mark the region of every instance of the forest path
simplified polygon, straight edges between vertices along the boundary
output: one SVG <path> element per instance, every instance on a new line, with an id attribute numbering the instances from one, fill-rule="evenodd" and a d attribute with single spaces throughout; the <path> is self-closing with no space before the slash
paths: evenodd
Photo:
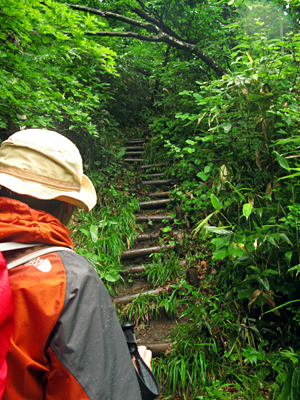
<path id="1" fill-rule="evenodd" d="M 112 298 L 118 312 L 124 320 L 129 320 L 135 323 L 135 334 L 139 345 L 145 345 L 152 350 L 154 358 L 169 352 L 172 345 L 170 334 L 178 323 L 182 321 L 181 317 L 182 310 L 172 293 L 177 282 L 173 280 L 169 270 L 184 269 L 189 265 L 182 252 L 182 248 L 187 228 L 184 222 L 175 224 L 177 216 L 177 223 L 180 219 L 180 208 L 175 206 L 171 194 L 177 179 L 165 179 L 165 163 L 148 164 L 144 156 L 144 149 L 147 141 L 142 138 L 128 140 L 125 145 L 126 151 L 123 162 L 131 169 L 135 171 L 134 187 L 128 189 L 140 199 L 139 203 L 140 209 L 136 214 L 136 221 L 138 225 L 138 236 L 134 247 L 122 253 L 121 260 L 124 268 L 121 272 L 125 285 L 121 284 Z M 162 258 L 157 259 L 152 255 L 160 253 Z M 161 275 L 158 279 L 153 278 L 154 274 Z M 165 282 L 161 277 L 166 276 Z"/>

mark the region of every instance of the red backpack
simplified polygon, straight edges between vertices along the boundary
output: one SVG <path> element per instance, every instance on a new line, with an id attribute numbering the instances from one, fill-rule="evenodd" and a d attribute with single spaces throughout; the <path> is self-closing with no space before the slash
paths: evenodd
<path id="1" fill-rule="evenodd" d="M 0 250 L 0 399 L 2 399 L 5 388 L 6 383 L 7 371 L 6 356 L 10 343 L 11 336 L 13 327 L 13 302 L 12 295 L 7 266 L 4 258 Z"/>

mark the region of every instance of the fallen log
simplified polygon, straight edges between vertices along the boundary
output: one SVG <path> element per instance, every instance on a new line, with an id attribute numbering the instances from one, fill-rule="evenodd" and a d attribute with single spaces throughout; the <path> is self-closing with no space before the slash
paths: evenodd
<path id="1" fill-rule="evenodd" d="M 164 220 L 173 221 L 174 219 L 175 218 L 169 215 L 150 215 L 148 216 L 136 216 L 136 220 L 138 223 L 143 222 L 147 222 L 151 221 L 156 222 L 161 222 Z"/>
<path id="2" fill-rule="evenodd" d="M 158 252 L 162 249 L 170 249 L 175 247 L 175 245 L 160 245 L 162 246 L 157 246 L 146 248 L 140 249 L 136 249 L 125 251 L 121 254 L 121 260 L 128 259 L 130 259 L 140 257 L 154 253 Z"/>
<path id="3" fill-rule="evenodd" d="M 171 183 L 178 182 L 178 179 L 174 179 L 176 178 L 172 179 L 159 180 L 147 181 L 142 181 L 141 184 L 144 185 L 155 185 L 153 186 L 162 185 L 169 184 Z"/>
<path id="4" fill-rule="evenodd" d="M 139 203 L 140 209 L 146 209 L 160 207 L 169 203 L 175 199 L 171 199 L 169 198 L 167 199 L 156 200 L 148 201 L 144 201 Z"/>

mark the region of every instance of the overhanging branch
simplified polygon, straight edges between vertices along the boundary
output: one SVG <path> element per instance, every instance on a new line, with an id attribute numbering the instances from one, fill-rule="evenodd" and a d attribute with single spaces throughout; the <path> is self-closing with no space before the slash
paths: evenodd
<path id="1" fill-rule="evenodd" d="M 151 23 L 149 23 L 133 19 L 119 14 L 105 11 L 98 10 L 90 7 L 83 6 L 66 3 L 69 7 L 75 10 L 87 12 L 94 15 L 98 15 L 102 17 L 102 18 L 109 19 L 117 20 L 128 24 L 145 29 L 150 32 L 157 33 L 159 29 L 158 27 Z"/>
<path id="2" fill-rule="evenodd" d="M 119 14 L 95 9 L 88 7 L 78 5 L 68 4 L 72 9 L 88 12 L 92 14 L 99 15 L 104 18 L 117 20 L 131 25 L 137 27 L 147 30 L 149 32 L 157 34 L 155 35 L 146 35 L 139 33 L 129 31 L 125 32 L 118 32 L 102 31 L 88 32 L 85 34 L 92 36 L 121 37 L 131 37 L 142 41 L 155 42 L 161 42 L 173 47 L 190 52 L 198 57 L 207 65 L 212 69 L 220 76 L 227 74 L 227 70 L 220 65 L 211 57 L 202 50 L 195 44 L 187 42 L 183 40 L 161 21 L 148 15 L 145 11 L 137 9 L 132 10 L 137 14 L 148 22 L 139 21 Z"/>

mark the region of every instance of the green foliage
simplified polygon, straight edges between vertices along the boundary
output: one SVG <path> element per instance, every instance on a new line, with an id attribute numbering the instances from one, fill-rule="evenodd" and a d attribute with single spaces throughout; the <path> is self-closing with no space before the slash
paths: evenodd
<path id="1" fill-rule="evenodd" d="M 8 0 L 2 0 L 0 4 L 1 10 L 0 51 L 1 55 L 0 94 L 1 100 L 0 129 L 6 130 L 6 135 L 22 128 L 46 128 L 55 129 L 72 138 L 77 143 L 81 143 L 80 151 L 88 150 L 81 145 L 91 136 L 99 139 L 99 134 L 108 123 L 105 119 L 105 105 L 110 96 L 103 75 L 114 73 L 114 53 L 108 48 L 85 36 L 85 31 L 104 25 L 93 16 L 85 16 L 71 10 L 65 5 L 51 0 L 43 2 L 33 1 L 29 3 L 24 1 L 19 2 L 17 8 L 14 1 Z"/>
<path id="2" fill-rule="evenodd" d="M 154 287 L 164 284 L 168 282 L 173 282 L 183 277 L 185 269 L 179 262 L 178 255 L 171 251 L 168 251 L 167 258 L 161 253 L 156 253 L 152 255 L 152 263 L 147 266 L 146 272 L 147 280 L 149 284 Z"/>
<path id="3" fill-rule="evenodd" d="M 122 252 L 133 245 L 136 239 L 137 234 L 134 228 L 136 224 L 135 220 L 134 211 L 139 207 L 135 199 L 128 199 L 112 187 L 105 193 L 107 200 L 109 197 L 111 206 L 103 206 L 99 209 L 93 210 L 87 214 L 81 211 L 77 217 L 79 224 L 78 228 L 72 229 L 72 239 L 77 252 L 85 256 L 94 267 L 101 278 L 111 291 L 111 284 L 120 280 L 119 272 L 122 267 L 120 260 Z"/>

